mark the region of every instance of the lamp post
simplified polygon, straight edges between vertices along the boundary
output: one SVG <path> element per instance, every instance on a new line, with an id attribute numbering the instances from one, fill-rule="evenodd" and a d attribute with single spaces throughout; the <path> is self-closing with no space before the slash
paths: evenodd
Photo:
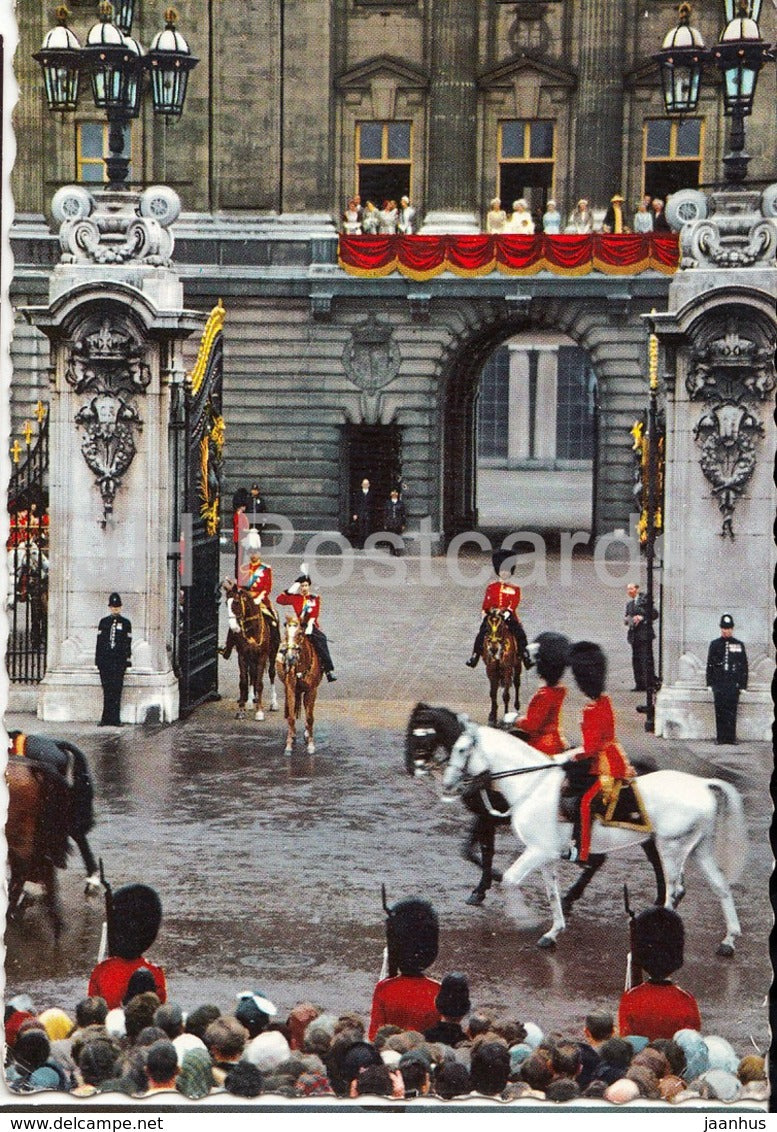
<path id="1" fill-rule="evenodd" d="M 171 7 L 165 13 L 165 28 L 155 36 L 147 53 L 130 33 L 136 0 L 119 0 L 116 11 L 108 0 L 102 0 L 99 6 L 99 20 L 89 31 L 83 48 L 67 24 L 69 12 L 63 5 L 57 9 L 58 26 L 47 33 L 41 48 L 33 57 L 41 64 L 48 107 L 51 111 L 65 113 L 76 109 L 83 74 L 88 77 L 95 106 L 105 111 L 109 126 L 109 156 L 105 159 L 110 189 L 126 189 L 129 170 L 129 159 L 123 155 L 125 129 L 141 112 L 145 74 L 149 75 L 154 113 L 169 121 L 179 118 L 183 112 L 189 73 L 199 61 L 192 54 L 184 37 L 176 30 L 177 12 Z"/>
<path id="2" fill-rule="evenodd" d="M 699 31 L 690 26 L 690 5 L 684 2 L 679 9 L 679 23 L 666 37 L 661 49 L 652 56 L 659 64 L 666 112 L 670 115 L 693 113 L 697 107 L 702 73 L 705 63 L 711 61 L 717 65 L 723 76 L 724 114 L 732 119 L 729 144 L 731 150 L 723 159 L 726 185 L 739 185 L 746 182 L 749 156 L 745 151 L 745 118 L 751 114 L 759 72 L 763 63 L 774 58 L 768 44 L 762 40 L 757 22 L 763 0 L 724 0 L 726 24 L 718 42 L 712 49 L 706 49 Z"/>

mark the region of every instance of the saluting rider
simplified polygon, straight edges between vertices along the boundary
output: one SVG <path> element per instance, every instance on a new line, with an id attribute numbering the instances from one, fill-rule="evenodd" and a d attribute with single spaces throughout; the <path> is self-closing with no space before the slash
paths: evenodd
<path id="1" fill-rule="evenodd" d="M 521 598 L 521 588 L 510 581 L 514 566 L 508 567 L 504 564 L 515 555 L 513 551 L 499 550 L 492 555 L 492 562 L 497 578 L 488 585 L 483 599 L 481 621 L 473 646 L 472 654 L 466 662 L 467 666 L 475 668 L 481 655 L 486 631 L 486 616 L 492 609 L 502 611 L 506 623 L 514 637 L 519 654 L 524 660 L 526 667 L 530 666 L 524 656 L 527 645 L 527 637 L 517 613 Z"/>
<path id="2" fill-rule="evenodd" d="M 319 623 L 321 608 L 321 596 L 311 593 L 311 578 L 307 570 L 307 565 L 303 563 L 299 574 L 294 583 L 277 596 L 277 604 L 292 607 L 305 633 L 309 636 L 319 658 L 324 673 L 328 682 L 334 682 L 336 678 L 326 636 L 320 628 Z"/>

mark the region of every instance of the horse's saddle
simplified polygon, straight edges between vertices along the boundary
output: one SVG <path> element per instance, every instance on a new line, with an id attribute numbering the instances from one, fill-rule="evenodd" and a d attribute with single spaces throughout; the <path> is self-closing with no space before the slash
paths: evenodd
<path id="1" fill-rule="evenodd" d="M 652 832 L 652 825 L 646 813 L 637 786 L 633 780 L 615 780 L 609 789 L 598 793 L 593 801 L 592 810 L 592 818 L 599 820 L 603 825 L 624 828 L 637 831 Z"/>

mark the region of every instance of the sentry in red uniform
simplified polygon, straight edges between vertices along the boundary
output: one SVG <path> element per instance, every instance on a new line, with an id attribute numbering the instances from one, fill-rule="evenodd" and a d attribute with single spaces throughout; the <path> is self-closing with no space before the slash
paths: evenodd
<path id="1" fill-rule="evenodd" d="M 384 1025 L 396 1025 L 402 1029 L 422 1032 L 440 1022 L 440 1015 L 434 1003 L 442 985 L 437 981 L 424 975 L 400 975 L 381 980 L 374 989 L 368 1040 L 373 1041 L 379 1028 Z"/>
<path id="2" fill-rule="evenodd" d="M 540 687 L 530 701 L 525 715 L 512 724 L 514 728 L 527 734 L 526 742 L 548 755 L 553 756 L 567 750 L 567 743 L 560 729 L 560 715 L 567 689 L 561 685 L 551 687 Z"/>
<path id="3" fill-rule="evenodd" d="M 618 1013 L 619 1034 L 624 1037 L 631 1035 L 641 1035 L 652 1041 L 662 1038 L 671 1039 L 678 1030 L 687 1028 L 700 1032 L 702 1023 L 698 1004 L 692 995 L 670 982 L 654 982 L 648 981 L 625 992 L 621 997 Z"/>
<path id="4" fill-rule="evenodd" d="M 121 1006 L 132 974 L 141 967 L 147 968 L 153 976 L 158 997 L 163 1005 L 166 1001 L 166 981 L 163 969 L 152 963 L 142 956 L 132 959 L 126 959 L 115 956 L 106 959 L 95 966 L 90 977 L 87 992 L 89 996 L 102 996 L 105 1000 L 110 1010 Z"/>

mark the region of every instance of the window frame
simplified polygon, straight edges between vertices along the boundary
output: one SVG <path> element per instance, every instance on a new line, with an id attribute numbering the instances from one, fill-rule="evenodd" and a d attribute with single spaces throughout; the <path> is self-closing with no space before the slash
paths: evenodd
<path id="1" fill-rule="evenodd" d="M 105 120 L 94 118 L 82 118 L 75 123 L 75 164 L 76 182 L 80 184 L 105 184 L 109 182 L 106 160 L 110 154 L 109 137 L 110 124 Z M 100 126 L 102 130 L 102 157 L 84 157 L 82 151 L 82 131 L 84 126 Z M 130 173 L 132 169 L 133 155 L 133 132 L 130 122 L 124 127 L 125 147 L 125 154 L 128 158 Z M 82 173 L 83 166 L 96 167 L 101 164 L 103 168 L 102 178 L 95 180 L 85 180 Z"/>

